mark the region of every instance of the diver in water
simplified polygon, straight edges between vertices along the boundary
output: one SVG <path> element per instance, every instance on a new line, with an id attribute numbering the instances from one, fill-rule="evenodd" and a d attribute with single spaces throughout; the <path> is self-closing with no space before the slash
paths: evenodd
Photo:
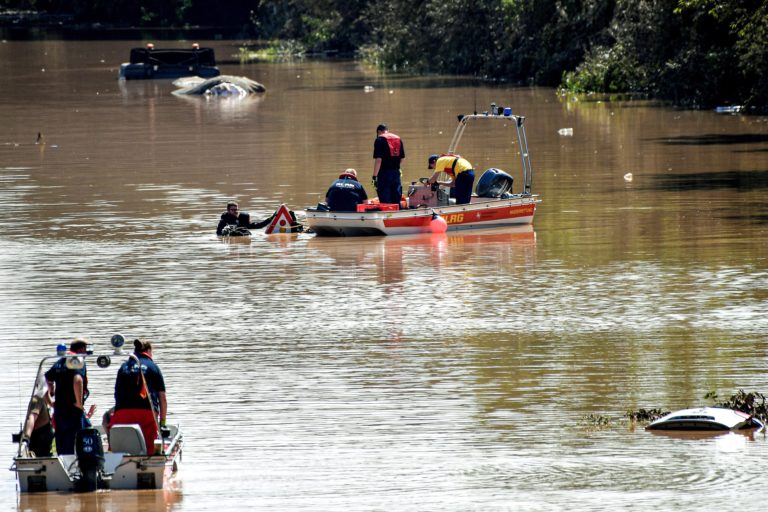
<path id="1" fill-rule="evenodd" d="M 217 236 L 246 236 L 251 234 L 249 229 L 260 229 L 266 227 L 271 222 L 274 217 L 274 213 L 264 220 L 257 222 L 251 222 L 250 215 L 246 212 L 240 212 L 238 204 L 234 202 L 227 203 L 227 211 L 222 214 L 216 231 Z"/>

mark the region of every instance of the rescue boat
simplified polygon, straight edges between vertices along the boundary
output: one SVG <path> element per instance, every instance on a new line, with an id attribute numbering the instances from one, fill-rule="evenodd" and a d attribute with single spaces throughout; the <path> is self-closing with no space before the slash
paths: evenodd
<path id="1" fill-rule="evenodd" d="M 139 425 L 113 425 L 108 434 L 103 424 L 79 431 L 76 438 L 75 454 L 40 456 L 29 451 L 27 424 L 32 426 L 40 412 L 53 416 L 43 398 L 48 392 L 44 373 L 51 364 L 62 357 L 66 358 L 66 366 L 71 369 L 80 369 L 89 361 L 95 361 L 96 365 L 88 365 L 89 372 L 110 367 L 113 359 L 134 358 L 138 363 L 137 356 L 121 351 L 125 340 L 121 334 L 117 334 L 111 337 L 113 352 L 77 354 L 67 353 L 64 345 L 57 346 L 57 355 L 43 357 L 40 362 L 21 432 L 13 434 L 13 440 L 19 445 L 10 470 L 15 472 L 19 491 L 23 493 L 55 491 L 62 492 L 84 492 L 106 489 L 136 490 L 141 489 L 163 489 L 176 472 L 182 455 L 183 436 L 179 425 L 158 426 L 157 437 L 154 442 L 155 455 L 148 455 L 146 443 Z"/>
<path id="2" fill-rule="evenodd" d="M 522 225 L 532 224 L 537 205 L 541 202 L 538 195 L 532 194 L 532 171 L 524 125 L 525 117 L 512 114 L 510 108 L 497 108 L 493 104 L 491 111 L 480 114 L 461 115 L 447 153 L 455 154 L 465 129 L 470 122 L 494 122 L 514 125 L 519 150 L 521 171 L 523 183 L 521 192 L 512 193 L 513 178 L 503 170 L 492 168 L 485 170 L 476 184 L 470 203 L 457 205 L 450 195 L 450 189 L 444 186 L 432 187 L 426 184 L 427 178 L 422 178 L 409 186 L 408 193 L 401 204 L 380 204 L 375 200 L 359 205 L 357 212 L 345 212 L 331 211 L 320 206 L 305 209 L 305 222 L 309 230 L 321 236 L 407 235 L 439 231 Z"/>
<path id="3" fill-rule="evenodd" d="M 741 411 L 716 407 L 701 407 L 674 411 L 658 419 L 647 426 L 646 430 L 703 431 L 717 431 L 763 429 L 763 423 L 753 416 Z"/>

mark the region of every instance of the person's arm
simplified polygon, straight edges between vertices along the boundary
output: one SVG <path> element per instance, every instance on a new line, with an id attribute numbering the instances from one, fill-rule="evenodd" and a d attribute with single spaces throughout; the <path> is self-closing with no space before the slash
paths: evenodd
<path id="1" fill-rule="evenodd" d="M 84 383 L 82 375 L 76 374 L 73 378 L 73 385 L 74 395 L 75 401 L 74 406 L 84 411 L 83 399 L 84 387 Z"/>
<path id="2" fill-rule="evenodd" d="M 255 223 L 251 223 L 250 221 L 250 217 L 249 216 L 249 221 L 248 228 L 251 229 L 260 229 L 265 227 L 271 223 L 275 216 L 276 212 L 273 212 L 269 217 L 261 221 Z"/>
<path id="3" fill-rule="evenodd" d="M 427 185 L 431 185 L 433 183 L 437 182 L 438 177 L 441 171 L 435 171 L 432 176 L 428 179 L 426 183 Z"/>
<path id="4" fill-rule="evenodd" d="M 167 400 L 165 391 L 159 391 L 158 394 L 160 405 L 160 410 L 159 412 L 161 425 L 164 425 L 167 417 Z"/>
<path id="5" fill-rule="evenodd" d="M 51 380 L 46 380 L 48 389 L 47 393 L 49 398 L 49 402 L 52 404 L 55 396 L 55 381 Z"/>
<path id="6" fill-rule="evenodd" d="M 373 176 L 377 178 L 382 163 L 382 159 L 380 158 L 376 158 L 374 159 L 374 163 Z"/>
<path id="7" fill-rule="evenodd" d="M 223 215 L 222 216 L 217 227 L 216 234 L 220 236 L 221 235 L 223 230 L 226 225 L 226 221 Z"/>

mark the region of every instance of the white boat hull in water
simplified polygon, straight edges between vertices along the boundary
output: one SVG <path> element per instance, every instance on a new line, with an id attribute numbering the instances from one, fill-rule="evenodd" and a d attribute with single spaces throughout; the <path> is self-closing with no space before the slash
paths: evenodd
<path id="1" fill-rule="evenodd" d="M 122 352 L 121 348 L 125 341 L 123 336 L 117 334 L 110 339 L 115 351 L 98 354 L 92 352 L 73 354 L 65 351 L 64 345 L 57 347 L 57 355 L 44 357 L 40 362 L 21 432 L 13 436 L 18 445 L 11 469 L 16 474 L 19 492 L 85 492 L 100 489 L 163 489 L 177 469 L 182 457 L 183 436 L 178 425 L 164 426 L 158 422 L 152 450 L 148 449 L 141 427 L 136 424 L 112 424 L 107 436 L 105 424 L 80 430 L 77 434 L 75 454 L 51 455 L 50 444 L 44 456 L 37 456 L 31 450 L 34 427 L 39 419 L 52 417 L 49 406 L 48 390 L 44 372 L 52 362 L 62 359 L 71 370 L 85 367 L 86 360 L 96 362 L 87 368 L 91 372 L 103 370 L 111 366 L 112 360 L 131 358 L 139 362 L 134 354 Z M 50 422 L 45 420 L 40 428 L 51 428 Z M 153 417 L 159 418 L 153 408 Z M 153 455 L 146 454 L 153 450 Z"/>
<path id="2" fill-rule="evenodd" d="M 181 435 L 174 426 L 174 436 L 166 442 L 167 454 L 150 456 L 144 455 L 132 455 L 124 453 L 105 452 L 103 475 L 99 480 L 98 487 L 104 489 L 134 490 L 145 489 L 162 489 L 177 470 L 181 455 Z M 80 475 L 76 455 L 62 455 L 50 457 L 15 457 L 12 468 L 16 473 L 20 492 L 73 492 L 78 490 L 77 485 Z"/>
<path id="3" fill-rule="evenodd" d="M 466 204 L 390 211 L 346 212 L 322 211 L 307 208 L 305 221 L 309 228 L 319 236 L 407 235 L 432 232 L 433 215 L 438 215 L 446 221 L 448 231 L 467 229 L 521 225 L 528 225 L 532 223 L 538 200 L 535 196 L 521 195 L 505 199 L 473 198 L 473 202 Z"/>

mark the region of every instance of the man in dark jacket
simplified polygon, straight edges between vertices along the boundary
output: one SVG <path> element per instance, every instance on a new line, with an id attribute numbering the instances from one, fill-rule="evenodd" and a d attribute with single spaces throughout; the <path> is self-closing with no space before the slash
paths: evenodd
<path id="1" fill-rule="evenodd" d="M 347 169 L 341 174 L 337 180 L 333 182 L 326 194 L 326 203 L 331 211 L 341 211 L 356 212 L 358 204 L 362 204 L 368 198 L 363 186 L 358 182 L 356 169 Z"/>
<path id="2" fill-rule="evenodd" d="M 78 431 L 90 426 L 84 407 L 84 403 L 88 396 L 87 375 L 85 364 L 79 369 L 70 369 L 67 364 L 67 357 L 60 358 L 45 374 L 49 391 L 54 399 L 54 415 L 56 450 L 58 455 L 75 454 L 75 438 Z M 70 344 L 70 355 L 87 354 L 87 341 L 79 337 Z"/>
<path id="3" fill-rule="evenodd" d="M 266 227 L 272 221 L 274 214 L 262 221 L 258 222 L 251 222 L 250 215 L 246 212 L 240 212 L 238 204 L 234 202 L 227 203 L 227 211 L 222 214 L 216 232 L 218 236 L 236 235 L 234 236 L 250 235 L 249 229 L 258 229 Z"/>
<path id="4" fill-rule="evenodd" d="M 400 204 L 402 195 L 401 174 L 401 166 L 405 156 L 404 144 L 400 137 L 390 132 L 385 124 L 380 124 L 377 128 L 373 155 L 374 161 L 373 178 L 372 182 L 376 189 L 380 203 L 389 203 Z"/>

